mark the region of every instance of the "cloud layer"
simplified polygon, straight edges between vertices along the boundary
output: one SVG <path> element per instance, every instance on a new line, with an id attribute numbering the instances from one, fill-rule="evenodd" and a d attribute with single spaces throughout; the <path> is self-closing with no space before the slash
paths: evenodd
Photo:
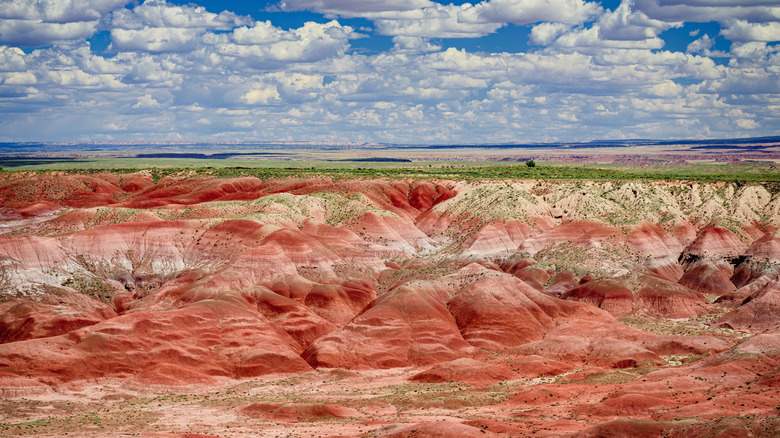
<path id="1" fill-rule="evenodd" d="M 284 0 L 268 9 L 278 11 L 251 16 L 153 0 L 134 5 L 127 0 L 10 0 L 0 3 L 0 141 L 67 140 L 310 140 L 418 143 L 584 140 L 596 138 L 681 138 L 780 135 L 780 9 L 770 0 L 625 0 L 614 10 L 586 0 L 487 0 L 480 3 L 443 4 L 425 0 L 375 0 L 360 2 L 341 0 Z M 298 11 L 319 14 L 322 19 L 288 27 L 273 22 L 282 16 Z M 528 39 L 511 50 L 490 47 L 506 35 L 516 38 L 524 32 Z M 89 42 L 97 34 L 110 40 L 105 53 Z M 457 47 L 461 37 L 482 44 L 477 50 Z M 392 40 L 390 47 L 370 44 L 382 38 Z"/>

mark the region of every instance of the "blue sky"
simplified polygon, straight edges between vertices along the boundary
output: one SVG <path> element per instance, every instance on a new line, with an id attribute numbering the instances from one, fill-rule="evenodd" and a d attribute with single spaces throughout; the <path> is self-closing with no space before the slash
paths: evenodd
<path id="1" fill-rule="evenodd" d="M 0 141 L 231 141 L 272 140 L 416 143 L 562 141 L 633 138 L 705 138 L 780 135 L 780 0 L 492 0 L 439 3 L 431 0 L 282 0 L 271 1 L 87 0 L 0 0 Z"/>

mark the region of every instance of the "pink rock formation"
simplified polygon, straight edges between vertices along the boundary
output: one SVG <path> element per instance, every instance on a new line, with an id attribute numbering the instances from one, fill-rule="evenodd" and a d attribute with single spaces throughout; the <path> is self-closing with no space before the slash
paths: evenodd
<path id="1" fill-rule="evenodd" d="M 738 236 L 728 229 L 721 227 L 712 227 L 701 230 L 694 241 L 687 246 L 683 252 L 684 257 L 689 255 L 700 257 L 707 256 L 711 257 L 715 256 L 726 257 L 731 257 L 741 255 L 746 249 L 745 244 L 740 240 Z"/>
<path id="2" fill-rule="evenodd" d="M 605 310 L 616 317 L 624 316 L 632 313 L 634 306 L 634 295 L 632 291 L 616 280 L 607 279 L 588 282 L 561 295 L 561 299 L 584 302 L 595 306 Z"/>
<path id="3" fill-rule="evenodd" d="M 768 330 L 775 330 L 780 329 L 780 282 L 776 281 L 771 281 L 747 297 L 743 302 L 741 306 L 717 319 L 712 322 L 712 327 L 722 327 L 737 330 L 749 330 L 753 331 Z"/>

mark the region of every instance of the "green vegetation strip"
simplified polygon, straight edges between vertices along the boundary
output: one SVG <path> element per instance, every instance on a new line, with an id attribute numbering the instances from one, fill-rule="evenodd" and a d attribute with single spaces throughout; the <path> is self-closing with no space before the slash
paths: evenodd
<path id="1" fill-rule="evenodd" d="M 53 170 L 82 174 L 90 174 L 108 171 L 119 173 L 130 173 L 145 169 L 150 170 L 155 180 L 167 176 L 179 176 L 186 174 L 197 176 L 230 177 L 253 176 L 265 180 L 292 177 L 311 177 L 324 176 L 337 179 L 372 178 L 402 179 L 407 178 L 462 180 L 508 179 L 612 181 L 633 180 L 756 183 L 780 183 L 780 169 L 773 166 L 737 166 L 715 165 L 671 166 L 648 167 L 644 166 L 622 166 L 586 165 L 575 167 L 570 164 L 537 163 L 533 168 L 521 163 L 502 164 L 478 162 L 472 163 L 456 162 L 451 164 L 397 163 L 382 163 L 376 166 L 358 162 L 344 162 L 335 167 L 333 162 L 255 162 L 253 167 L 231 166 L 189 167 L 179 159 L 176 166 L 166 167 L 130 167 L 124 159 L 113 162 L 106 160 L 91 166 L 87 165 L 82 168 L 70 168 L 53 165 L 45 166 L 23 166 L 4 169 L 1 173 L 24 172 L 42 173 Z M 234 164 L 221 159 L 221 164 Z"/>

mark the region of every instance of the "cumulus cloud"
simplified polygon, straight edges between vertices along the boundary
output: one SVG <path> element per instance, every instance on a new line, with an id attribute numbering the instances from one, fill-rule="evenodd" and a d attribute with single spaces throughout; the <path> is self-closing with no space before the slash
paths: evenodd
<path id="1" fill-rule="evenodd" d="M 662 49 L 665 43 L 663 39 L 659 37 L 660 33 L 673 27 L 680 27 L 682 22 L 669 22 L 652 19 L 640 11 L 635 10 L 634 0 L 625 0 L 613 11 L 606 10 L 591 26 L 567 27 L 560 23 L 542 23 L 533 27 L 529 41 L 533 44 L 547 45 L 557 50 L 574 51 L 580 51 L 584 53 L 594 54 L 608 50 L 635 50 L 642 49 L 647 50 Z"/>
<path id="2" fill-rule="evenodd" d="M 280 96 L 276 88 L 274 87 L 267 87 L 263 86 L 262 88 L 256 88 L 251 90 L 242 96 L 241 99 L 246 103 L 250 105 L 256 105 L 260 104 L 264 105 L 278 100 Z"/>
<path id="3" fill-rule="evenodd" d="M 20 48 L 5 46 L 0 46 L 0 71 L 5 71 L 9 72 L 16 71 L 23 71 L 27 68 L 27 64 L 25 60 L 24 53 Z"/>
<path id="4" fill-rule="evenodd" d="M 569 140 L 595 138 L 771 135 L 776 132 L 776 110 L 780 97 L 780 48 L 766 36 L 775 31 L 773 22 L 750 19 L 727 0 L 625 0 L 615 11 L 603 10 L 595 0 L 493 0 L 461 5 L 443 4 L 425 0 L 286 0 L 278 5 L 280 10 L 310 10 L 335 17 L 362 17 L 373 20 L 374 32 L 392 37 L 393 47 L 369 52 L 349 50 L 351 40 L 361 36 L 354 28 L 335 20 L 286 28 L 227 12 L 212 13 L 196 5 L 181 6 L 150 0 L 125 10 L 121 1 L 82 1 L 82 12 L 65 11 L 33 12 L 30 5 L 65 4 L 69 2 L 0 1 L 0 35 L 21 35 L 17 40 L 30 42 L 41 26 L 26 33 L 11 29 L 26 20 L 84 26 L 67 34 L 41 33 L 40 42 L 68 42 L 30 51 L 0 44 L 0 94 L 4 98 L 0 127 L 5 138 L 45 140 L 113 138 L 119 140 L 181 139 L 226 141 L 256 138 L 404 142 Z M 714 37 L 700 32 L 684 51 L 664 50 L 663 31 L 678 25 L 684 14 L 695 12 L 706 19 L 703 9 L 720 14 L 723 32 L 717 37 L 732 42 L 729 53 L 713 52 Z M 437 38 L 480 37 L 506 26 L 531 26 L 529 42 L 538 46 L 519 53 L 493 53 L 488 44 L 479 51 L 443 47 Z M 96 29 L 110 30 L 113 56 L 98 56 L 83 37 Z M 770 3 L 746 0 L 746 8 L 768 12 Z M 731 57 L 727 66 L 710 59 L 716 54 Z M 667 16 L 654 15 L 648 4 L 660 7 Z M 59 123 L 45 123 L 56 113 Z"/>
<path id="5" fill-rule="evenodd" d="M 532 28 L 530 34 L 529 41 L 531 44 L 542 45 L 548 45 L 553 42 L 556 38 L 570 29 L 570 26 L 562 23 L 540 23 Z"/>
<path id="6" fill-rule="evenodd" d="M 0 19 L 27 20 L 39 20 L 52 23 L 60 23 L 99 20 L 104 14 L 130 2 L 130 0 L 4 0 L 0 4 Z"/>
<path id="7" fill-rule="evenodd" d="M 494 32 L 503 26 L 503 22 L 496 22 L 479 20 L 472 4 L 466 3 L 460 6 L 451 4 L 446 6 L 438 4 L 405 14 L 403 18 L 381 19 L 375 19 L 375 24 L 379 33 L 387 35 L 434 38 L 471 38 L 483 36 Z"/>
<path id="8" fill-rule="evenodd" d="M 430 43 L 427 39 L 419 37 L 395 36 L 392 40 L 394 44 L 394 49 L 396 52 L 411 53 L 427 53 L 440 51 L 442 46 Z"/>
<path id="9" fill-rule="evenodd" d="M 0 3 L 0 42 L 21 46 L 42 46 L 64 41 L 74 41 L 84 39 L 94 34 L 102 17 L 110 11 L 125 5 L 130 0 L 5 0 Z"/>
<path id="10" fill-rule="evenodd" d="M 598 20 L 600 34 L 604 39 L 615 40 L 628 40 L 637 41 L 655 38 L 660 33 L 672 27 L 678 27 L 682 25 L 682 22 L 673 23 L 659 20 L 651 19 L 641 11 L 634 11 L 634 0 L 624 0 L 615 11 L 608 11 Z"/>
<path id="11" fill-rule="evenodd" d="M 292 11 L 308 10 L 332 16 L 372 18 L 382 18 L 395 16 L 399 13 L 418 10 L 426 7 L 430 7 L 434 5 L 433 1 L 425 0 L 365 0 L 361 1 L 345 0 L 283 0 L 278 4 L 279 10 Z"/>
<path id="12" fill-rule="evenodd" d="M 362 2 L 339 0 L 284 0 L 279 4 L 280 10 L 309 10 L 337 17 L 360 17 L 373 20 L 378 31 L 383 35 L 429 38 L 475 38 L 489 34 L 510 23 L 520 25 L 545 21 L 550 22 L 570 24 L 580 24 L 597 16 L 602 10 L 598 3 L 581 0 L 487 0 L 476 4 L 464 3 L 460 5 L 439 3 L 425 0 L 411 0 L 401 1 L 377 0 Z"/>
<path id="13" fill-rule="evenodd" d="M 602 9 L 598 3 L 579 0 L 488 0 L 480 3 L 466 13 L 464 17 L 474 21 L 500 23 L 526 24 L 540 22 L 554 22 L 570 24 L 579 24 L 587 21 L 601 13 Z"/>
<path id="14" fill-rule="evenodd" d="M 158 28 L 126 29 L 117 28 L 111 30 L 111 50 L 122 51 L 163 52 L 167 52 L 191 50 L 197 46 L 201 32 L 196 29 L 178 28 Z"/>
<path id="15" fill-rule="evenodd" d="M 224 11 L 218 14 L 212 13 L 199 6 L 178 6 L 169 4 L 163 0 L 147 0 L 143 4 L 132 9 L 123 9 L 113 12 L 111 19 L 111 49 L 117 51 L 172 52 L 193 50 L 200 44 L 203 36 L 210 30 L 231 30 L 237 26 L 255 23 L 251 18 L 239 16 L 232 12 Z"/>
<path id="16" fill-rule="evenodd" d="M 129 29 L 158 28 L 175 28 L 231 30 L 238 25 L 252 24 L 253 20 L 248 17 L 239 16 L 232 12 L 226 11 L 217 14 L 206 11 L 205 7 L 197 6 L 180 6 L 168 4 L 165 0 L 147 0 L 142 4 L 132 9 L 121 9 L 112 14 L 111 24 L 112 28 Z"/>
<path id="17" fill-rule="evenodd" d="M 241 27 L 234 30 L 231 35 L 232 43 L 218 44 L 217 49 L 221 55 L 235 58 L 252 66 L 268 66 L 268 62 L 312 62 L 338 55 L 343 54 L 349 46 L 349 39 L 356 36 L 352 27 L 342 25 L 335 20 L 324 24 L 312 22 L 307 22 L 302 27 L 285 31 L 273 26 L 268 22 L 258 22 L 251 28 Z"/>
<path id="18" fill-rule="evenodd" d="M 715 43 L 713 39 L 708 36 L 710 35 L 704 34 L 702 37 L 692 42 L 687 46 L 686 51 L 688 53 L 704 53 L 708 51 Z"/>
<path id="19" fill-rule="evenodd" d="M 736 20 L 728 22 L 726 26 L 721 32 L 722 35 L 731 40 L 740 42 L 749 41 L 757 41 L 770 42 L 780 40 L 780 22 L 758 23 L 749 23 L 744 20 Z"/>
<path id="20" fill-rule="evenodd" d="M 689 21 L 694 22 L 723 21 L 735 19 L 742 19 L 754 22 L 770 22 L 780 19 L 780 9 L 775 1 L 771 0 L 645 0 L 636 0 L 636 7 L 650 18 L 672 22 Z"/>

